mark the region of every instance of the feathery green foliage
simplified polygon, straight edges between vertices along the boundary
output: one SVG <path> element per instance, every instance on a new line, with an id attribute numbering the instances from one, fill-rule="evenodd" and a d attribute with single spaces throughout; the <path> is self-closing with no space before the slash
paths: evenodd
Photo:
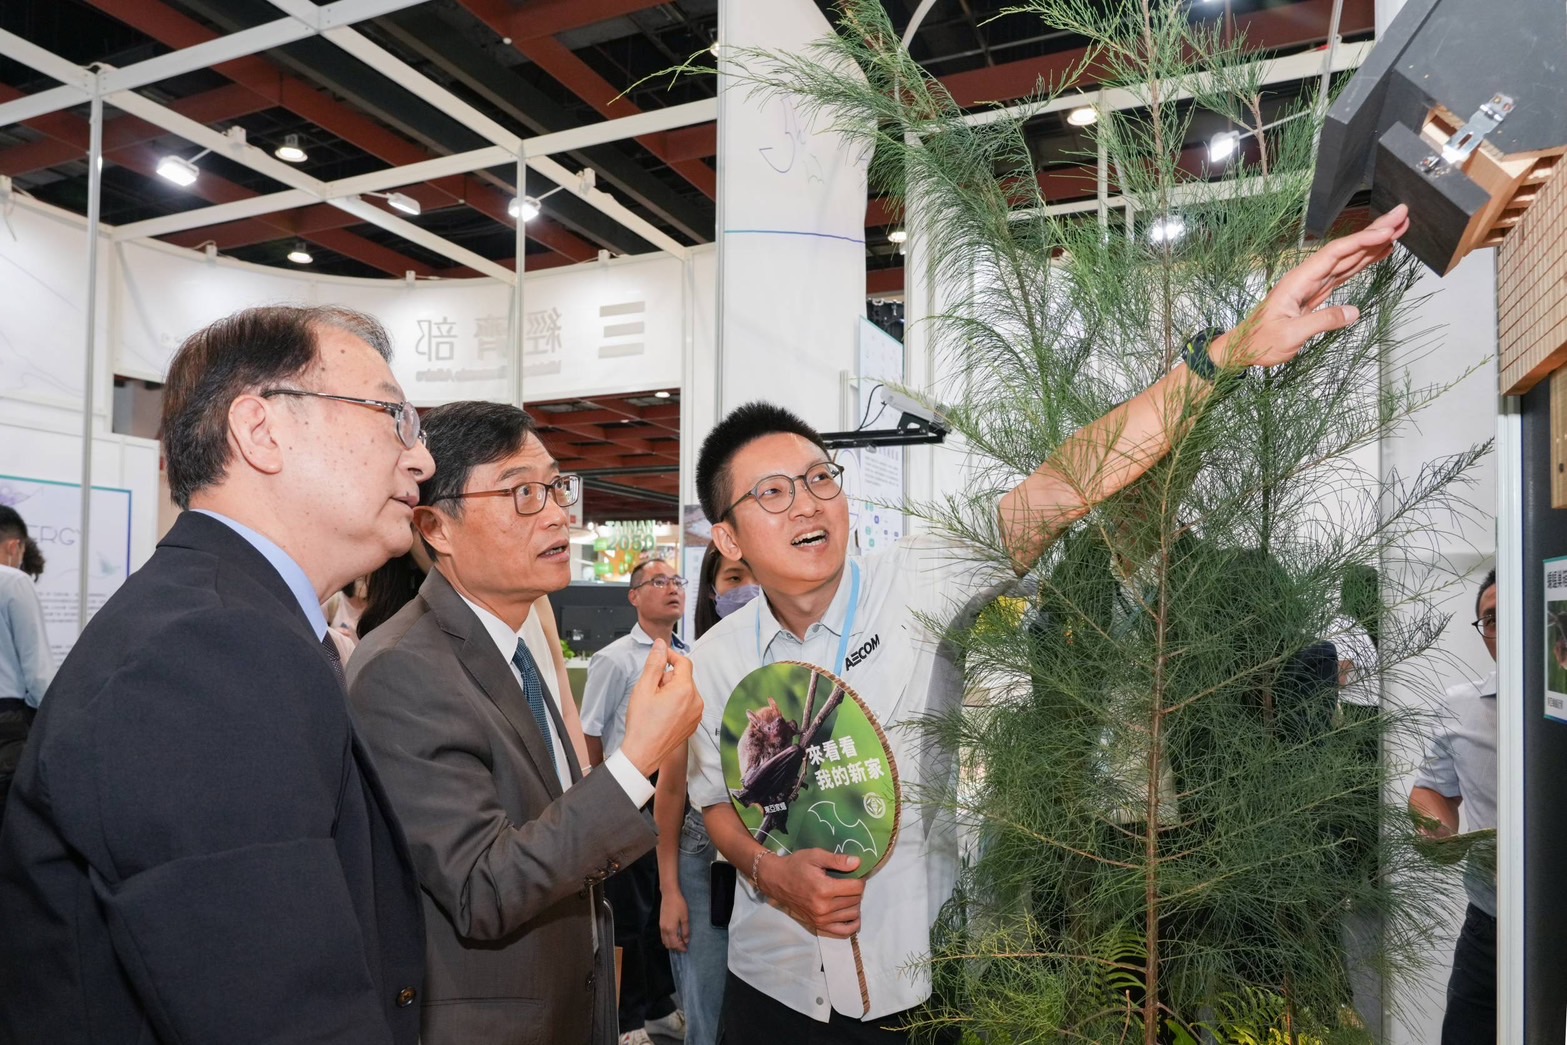
<path id="1" fill-rule="evenodd" d="M 990 707 L 930 721 L 932 735 L 960 754 L 962 782 L 933 795 L 977 840 L 933 943 L 934 997 L 923 1026 L 963 1028 L 967 1040 L 988 1042 L 1355 1041 L 1342 933 L 1347 911 L 1384 915 L 1384 949 L 1368 961 L 1390 973 L 1424 959 L 1442 871 L 1415 856 L 1404 817 L 1381 800 L 1392 770 L 1377 754 L 1416 725 L 1398 709 L 1352 715 L 1337 705 L 1335 648 L 1343 579 L 1384 567 L 1375 622 L 1383 671 L 1396 671 L 1429 648 L 1446 622 L 1428 606 L 1438 575 L 1406 566 L 1423 534 L 1451 519 L 1464 478 L 1486 447 L 1430 463 L 1418 475 L 1381 480 L 1356 460 L 1442 391 L 1388 383 L 1382 375 L 1417 346 L 1398 342 L 1416 266 L 1401 253 L 1357 278 L 1339 296 L 1363 317 L 1352 329 L 1320 337 L 1293 362 L 1266 372 L 1222 374 L 1214 397 L 1171 401 L 1166 426 L 1181 433 L 1165 459 L 1070 528 L 1030 572 L 1038 591 L 1026 614 L 988 613 L 950 636 L 964 651 L 969 684 L 991 692 Z M 1095 80 L 1135 94 L 1137 108 L 1101 112 L 1090 132 L 1124 210 L 1059 215 L 1047 209 L 1019 115 L 972 121 L 902 47 L 878 0 L 842 0 L 838 33 L 804 54 L 730 53 L 753 89 L 786 92 L 873 152 L 871 184 L 905 206 L 943 310 L 929 332 L 963 380 L 948 415 L 983 467 L 975 487 L 917 509 L 934 526 L 966 541 L 976 558 L 1007 562 L 994 500 L 1058 451 L 1070 435 L 1169 372 L 1191 331 L 1241 327 L 1270 285 L 1294 263 L 1314 147 L 1309 97 L 1296 118 L 1263 127 L 1263 86 L 1242 38 L 1193 25 L 1182 3 L 1033 0 L 1010 12 L 1084 37 Z M 1221 112 L 1252 134 L 1257 150 L 1211 183 L 1188 172 L 1180 153 L 1194 111 Z M 1091 451 L 1059 463 L 1083 491 L 1120 462 Z M 1147 233 L 1153 222 L 1180 218 L 1187 233 L 1155 243 Z"/>

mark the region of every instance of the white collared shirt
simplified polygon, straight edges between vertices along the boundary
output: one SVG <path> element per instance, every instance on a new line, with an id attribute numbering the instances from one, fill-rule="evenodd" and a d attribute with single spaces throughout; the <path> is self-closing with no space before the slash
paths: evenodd
<path id="1" fill-rule="evenodd" d="M 499 650 L 520 687 L 522 683 L 521 674 L 513 659 L 519 638 L 525 643 L 536 664 L 546 693 L 560 712 L 562 696 L 557 691 L 559 685 L 554 668 L 553 655 L 537 615 L 537 603 L 531 611 L 521 630 L 515 632 L 499 617 L 458 593 L 460 598 L 474 613 Z M 622 753 L 617 759 L 606 759 L 604 766 L 613 775 L 632 802 L 640 808 L 651 799 L 655 789 Z M 572 786 L 563 740 L 551 724 L 548 732 L 562 791 Z"/>
<path id="2" fill-rule="evenodd" d="M 817 937 L 757 894 L 742 872 L 729 932 L 728 967 L 740 980 L 823 1023 L 833 1010 L 858 1019 L 874 1019 L 915 1006 L 928 998 L 930 929 L 955 886 L 959 845 L 954 824 L 914 798 L 922 788 L 950 780 L 957 766 L 950 755 L 925 742 L 916 720 L 956 708 L 961 699 L 961 676 L 950 649 L 944 649 L 925 621 L 952 621 L 981 607 L 1015 579 L 1005 566 L 976 562 L 965 548 L 932 534 L 905 538 L 889 550 L 860 558 L 861 589 L 843 675 L 883 726 L 903 786 L 899 835 L 891 854 L 865 885 L 858 938 L 869 990 L 870 1010 L 862 1006 L 850 941 Z M 693 646 L 692 661 L 704 708 L 703 728 L 691 740 L 688 789 L 692 803 L 700 808 L 729 803 L 717 744 L 724 708 L 738 683 L 756 667 L 794 659 L 833 669 L 851 594 L 848 567 L 821 621 L 809 627 L 803 642 L 779 625 L 764 596 L 719 622 Z"/>
<path id="3" fill-rule="evenodd" d="M 630 695 L 641 675 L 655 640 L 637 623 L 628 634 L 610 643 L 594 654 L 590 662 L 581 707 L 581 720 L 585 734 L 599 738 L 606 758 L 617 751 L 624 739 Z M 690 649 L 678 636 L 674 636 L 672 646 L 677 652 L 688 653 Z"/>

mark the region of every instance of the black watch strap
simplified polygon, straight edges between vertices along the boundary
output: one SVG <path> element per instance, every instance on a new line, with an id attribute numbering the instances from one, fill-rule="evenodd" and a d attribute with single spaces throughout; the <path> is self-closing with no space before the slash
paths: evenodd
<path id="1" fill-rule="evenodd" d="M 1182 348 L 1181 359 L 1196 376 L 1210 383 L 1214 382 L 1218 376 L 1219 368 L 1209 355 L 1207 349 L 1212 340 L 1226 332 L 1221 328 L 1207 328 L 1187 338 Z"/>

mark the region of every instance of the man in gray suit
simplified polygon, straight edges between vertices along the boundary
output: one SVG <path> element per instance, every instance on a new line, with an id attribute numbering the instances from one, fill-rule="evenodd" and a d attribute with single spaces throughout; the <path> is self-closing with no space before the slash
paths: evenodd
<path id="1" fill-rule="evenodd" d="M 547 650 L 530 650 L 523 627 L 536 598 L 566 586 L 572 576 L 566 511 L 580 493 L 580 478 L 562 475 L 523 410 L 502 404 L 464 401 L 431 410 L 422 423 L 441 478 L 421 487 L 416 524 L 436 563 L 415 599 L 361 642 L 349 666 L 350 698 L 394 807 L 405 827 L 423 894 L 428 943 L 422 1045 L 603 1045 L 616 1039 L 612 930 L 599 887 L 605 879 L 653 847 L 656 836 L 639 812 L 654 791 L 647 779 L 663 757 L 684 744 L 701 720 L 688 660 L 659 643 L 630 698 L 626 737 L 618 753 L 584 778 L 563 722 Z"/>

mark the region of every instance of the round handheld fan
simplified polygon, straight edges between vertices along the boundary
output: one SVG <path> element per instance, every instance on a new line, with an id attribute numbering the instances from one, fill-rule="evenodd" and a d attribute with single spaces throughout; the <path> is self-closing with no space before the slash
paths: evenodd
<path id="1" fill-rule="evenodd" d="M 830 671 L 801 662 L 780 662 L 753 670 L 740 682 L 726 705 L 720 736 L 722 767 L 733 805 L 756 840 L 782 855 L 810 847 L 860 857 L 860 865 L 846 877 L 866 877 L 886 860 L 897 840 L 900 812 L 900 788 L 896 765 L 879 722 L 849 685 Z"/>

